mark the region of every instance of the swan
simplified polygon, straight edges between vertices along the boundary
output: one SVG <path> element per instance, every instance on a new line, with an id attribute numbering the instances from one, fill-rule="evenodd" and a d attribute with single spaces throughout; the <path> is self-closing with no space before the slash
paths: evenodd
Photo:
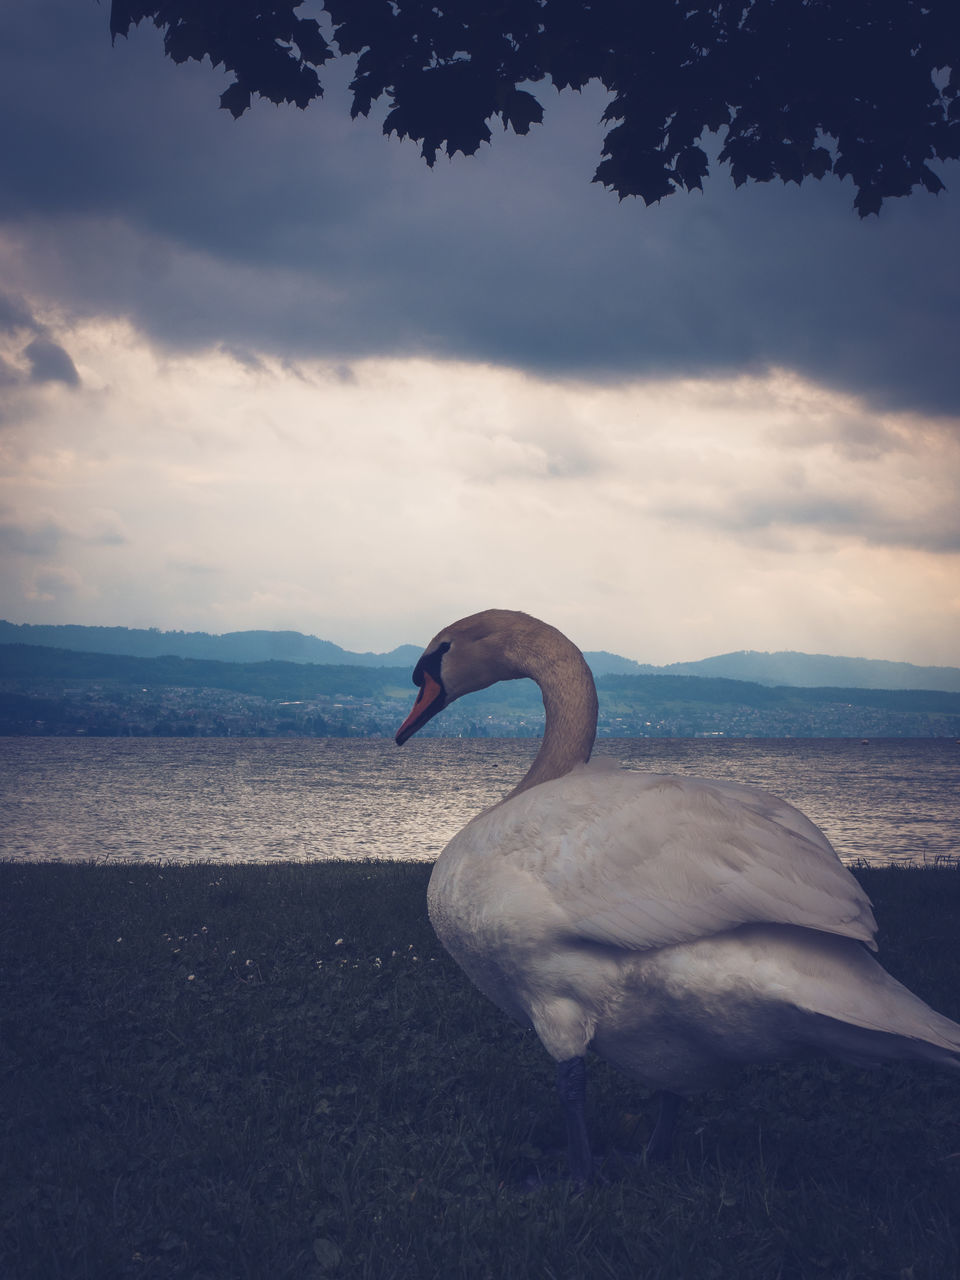
<path id="1" fill-rule="evenodd" d="M 500 681 L 530 676 L 541 687 L 546 719 L 541 747 L 524 779 L 502 800 L 474 818 L 442 849 L 427 887 L 429 916 L 440 941 L 479 989 L 505 1012 L 533 1029 L 557 1066 L 557 1086 L 565 1121 L 570 1177 L 581 1186 L 595 1170 L 584 1115 L 587 1048 L 661 1094 L 660 1114 L 645 1152 L 649 1158 L 667 1155 L 680 1099 L 717 1085 L 737 1065 L 829 1055 L 864 1066 L 885 1059 L 921 1059 L 960 1069 L 960 1026 L 929 1008 L 874 961 L 876 924 L 869 899 L 820 830 L 797 809 L 759 789 L 731 782 L 624 770 L 607 760 L 588 764 L 596 733 L 597 697 L 592 675 L 579 649 L 555 628 L 521 612 L 491 608 L 440 630 L 416 664 L 412 680 L 419 688 L 413 708 L 395 736 L 400 746 L 456 698 Z"/>

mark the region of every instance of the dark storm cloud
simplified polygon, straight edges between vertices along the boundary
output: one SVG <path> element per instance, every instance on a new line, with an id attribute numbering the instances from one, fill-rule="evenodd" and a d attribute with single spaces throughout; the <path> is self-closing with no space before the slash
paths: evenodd
<path id="1" fill-rule="evenodd" d="M 676 195 L 654 209 L 616 199 L 588 181 L 597 158 L 601 101 L 596 94 L 547 96 L 547 125 L 524 139 L 499 135 L 478 157 L 426 169 L 410 145 L 380 138 L 376 124 L 350 123 L 342 85 L 306 113 L 260 105 L 237 123 L 216 107 L 224 79 L 207 66 L 175 66 L 162 56 L 157 32 L 144 26 L 110 49 L 106 7 L 63 1 L 8 10 L 2 20 L 4 119 L 17 121 L 0 208 L 23 250 L 26 283 L 82 312 L 128 315 L 155 338 L 180 347 L 224 343 L 243 349 L 346 360 L 369 354 L 427 354 L 493 361 L 551 374 L 590 378 L 716 374 L 785 366 L 883 405 L 960 413 L 960 362 L 955 358 L 960 307 L 959 166 L 944 175 L 955 194 L 889 202 L 879 218 L 862 222 L 853 214 L 850 184 L 733 188 L 725 170 L 709 180 L 706 195 Z"/>
<path id="2" fill-rule="evenodd" d="M 22 329 L 37 331 L 39 327 L 30 309 L 22 298 L 17 297 L 0 292 L 0 332 L 15 332 Z"/>
<path id="3" fill-rule="evenodd" d="M 47 338 L 37 337 L 24 348 L 24 354 L 30 364 L 30 380 L 37 383 L 60 382 L 72 386 L 78 385 L 80 380 L 75 365 L 66 350 L 60 345 Z"/>
<path id="4" fill-rule="evenodd" d="M 79 386 L 80 378 L 72 359 L 64 347 L 47 336 L 46 326 L 38 321 L 25 301 L 18 297 L 0 293 L 0 333 L 12 335 L 19 355 L 29 368 L 25 375 L 15 365 L 0 357 L 0 386 L 14 386 L 27 380 L 34 383 L 60 382 L 72 386 Z"/>

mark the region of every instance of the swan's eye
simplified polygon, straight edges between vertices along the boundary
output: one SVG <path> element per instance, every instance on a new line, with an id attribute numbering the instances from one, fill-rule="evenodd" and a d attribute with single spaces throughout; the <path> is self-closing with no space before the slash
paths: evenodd
<path id="1" fill-rule="evenodd" d="M 423 669 L 429 673 L 440 684 L 440 672 L 443 655 L 449 650 L 451 646 L 449 642 L 444 641 L 431 653 L 423 659 Z"/>
<path id="2" fill-rule="evenodd" d="M 440 672 L 442 657 L 451 647 L 450 642 L 444 641 L 432 652 L 421 657 L 416 666 L 413 673 L 413 682 L 418 686 L 422 686 L 425 672 L 431 676 L 437 684 L 442 684 Z"/>

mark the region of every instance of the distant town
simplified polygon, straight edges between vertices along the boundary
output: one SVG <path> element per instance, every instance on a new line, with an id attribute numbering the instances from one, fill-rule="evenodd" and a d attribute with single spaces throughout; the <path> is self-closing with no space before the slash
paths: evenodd
<path id="1" fill-rule="evenodd" d="M 362 655 L 366 662 L 232 661 L 174 656 L 144 657 L 128 653 L 82 651 L 0 640 L 0 735 L 204 737 L 391 737 L 407 714 L 416 691 L 410 681 L 411 666 L 373 665 L 379 655 Z M 597 674 L 600 737 L 960 737 L 960 693 L 952 690 L 779 685 L 707 675 L 621 674 L 625 660 L 612 655 L 592 655 Z M 516 681 L 463 698 L 424 728 L 425 735 L 476 737 L 532 737 L 542 733 L 543 711 L 538 689 L 529 681 Z"/>

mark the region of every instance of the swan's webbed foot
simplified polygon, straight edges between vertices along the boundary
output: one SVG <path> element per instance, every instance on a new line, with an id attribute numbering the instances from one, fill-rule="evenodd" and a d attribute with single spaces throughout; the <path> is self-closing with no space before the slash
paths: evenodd
<path id="1" fill-rule="evenodd" d="M 569 1176 L 574 1186 L 581 1188 L 594 1178 L 594 1166 L 585 1119 L 586 1068 L 584 1057 L 576 1057 L 557 1064 L 557 1088 L 563 1110 L 567 1139 Z"/>

